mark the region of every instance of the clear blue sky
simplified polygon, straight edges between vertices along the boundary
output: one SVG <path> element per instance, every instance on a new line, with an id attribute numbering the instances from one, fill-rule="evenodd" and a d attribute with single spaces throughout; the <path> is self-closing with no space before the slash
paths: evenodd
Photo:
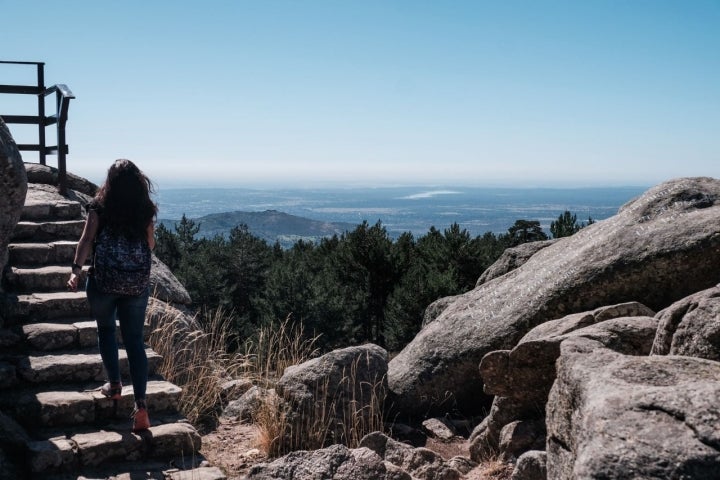
<path id="1" fill-rule="evenodd" d="M 69 107 L 69 170 L 99 182 L 114 158 L 131 158 L 162 186 L 204 184 L 238 185 L 279 184 L 295 186 L 324 184 L 569 185 L 648 185 L 679 176 L 720 176 L 720 1 L 640 0 L 508 1 L 274 1 L 54 1 L 0 0 L 2 60 L 45 61 L 47 83 L 66 83 L 77 97 Z M 23 75 L 0 65 L 0 83 L 16 83 Z M 0 95 L 0 112 L 9 113 L 12 102 Z M 32 81 L 32 70 L 24 70 L 24 77 Z"/>

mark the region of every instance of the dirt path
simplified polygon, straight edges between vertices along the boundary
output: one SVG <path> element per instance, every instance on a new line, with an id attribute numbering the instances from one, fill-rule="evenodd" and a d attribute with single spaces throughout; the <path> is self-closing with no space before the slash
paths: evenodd
<path id="1" fill-rule="evenodd" d="M 244 477 L 252 466 L 266 460 L 264 454 L 255 447 L 256 427 L 236 420 L 227 419 L 223 417 L 215 430 L 203 436 L 201 454 L 213 465 L 223 470 L 230 480 L 238 480 Z"/>

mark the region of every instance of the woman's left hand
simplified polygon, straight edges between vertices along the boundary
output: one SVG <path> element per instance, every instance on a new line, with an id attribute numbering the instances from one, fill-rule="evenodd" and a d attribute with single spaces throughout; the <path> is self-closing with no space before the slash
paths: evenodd
<path id="1" fill-rule="evenodd" d="M 66 285 L 67 285 L 68 289 L 73 292 L 76 292 L 78 288 L 79 279 L 79 275 L 72 273 Z"/>

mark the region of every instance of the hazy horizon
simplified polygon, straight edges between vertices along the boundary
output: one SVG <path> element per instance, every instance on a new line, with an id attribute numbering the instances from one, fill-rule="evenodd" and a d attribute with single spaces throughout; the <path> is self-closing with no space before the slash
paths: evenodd
<path id="1" fill-rule="evenodd" d="M 221 179 L 214 181 L 201 181 L 157 179 L 151 179 L 157 189 L 211 189 L 288 190 L 325 189 L 329 190 L 336 189 L 377 189 L 414 188 L 428 190 L 439 190 L 456 188 L 491 189 L 539 189 L 564 190 L 606 188 L 642 188 L 647 189 L 657 185 L 635 182 L 577 183 L 573 181 L 561 182 L 533 183 L 528 181 L 508 182 L 493 182 L 481 183 L 457 181 L 452 183 L 412 182 L 391 181 L 371 183 L 367 181 L 344 182 L 338 181 L 315 182 L 311 181 L 291 182 L 270 181 L 262 182 L 231 182 Z M 95 184 L 101 182 L 105 178 L 100 178 L 96 181 L 92 180 Z M 673 179 L 669 178 L 659 183 Z"/>
<path id="2" fill-rule="evenodd" d="M 208 215 L 253 212 L 277 211 L 322 222 L 341 222 L 356 226 L 364 221 L 373 224 L 380 221 L 394 237 L 407 230 L 417 235 L 426 234 L 431 225 L 441 230 L 456 222 L 475 236 L 489 231 L 503 233 L 518 219 L 538 220 L 543 228 L 549 231 L 550 223 L 566 210 L 576 214 L 579 222 L 590 218 L 601 220 L 615 214 L 620 206 L 641 194 L 646 189 L 639 187 L 604 187 L 561 189 L 552 188 L 460 187 L 452 189 L 397 186 L 378 188 L 276 188 L 272 189 L 230 188 L 200 188 L 158 189 L 159 220 L 177 221 L 184 215 L 191 219 L 200 219 Z M 229 231 L 230 226 L 220 221 L 221 226 Z"/>

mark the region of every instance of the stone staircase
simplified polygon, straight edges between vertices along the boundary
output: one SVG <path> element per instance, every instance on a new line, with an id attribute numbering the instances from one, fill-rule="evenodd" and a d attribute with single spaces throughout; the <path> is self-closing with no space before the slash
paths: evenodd
<path id="1" fill-rule="evenodd" d="M 180 478 L 225 479 L 219 469 L 197 467 L 203 460 L 200 454 L 201 439 L 198 433 L 177 411 L 180 388 L 163 380 L 156 372 L 161 359 L 152 349 L 147 349 L 150 374 L 147 398 L 152 427 L 140 435 L 131 433 L 132 387 L 125 386 L 116 410 L 112 402 L 101 395 L 99 389 L 104 380 L 104 371 L 97 347 L 96 326 L 92 319 L 84 292 L 68 292 L 65 286 L 76 246 L 84 225 L 83 210 L 80 202 L 59 195 L 53 187 L 33 184 L 9 247 L 9 262 L 2 280 L 5 292 L 0 317 L 0 424 L 6 436 L 16 440 L 11 459 L 16 468 L 11 474 L 0 467 L 0 478 L 74 479 L 79 478 Z M 131 385 L 125 353 L 121 346 L 120 356 L 124 383 Z"/>

